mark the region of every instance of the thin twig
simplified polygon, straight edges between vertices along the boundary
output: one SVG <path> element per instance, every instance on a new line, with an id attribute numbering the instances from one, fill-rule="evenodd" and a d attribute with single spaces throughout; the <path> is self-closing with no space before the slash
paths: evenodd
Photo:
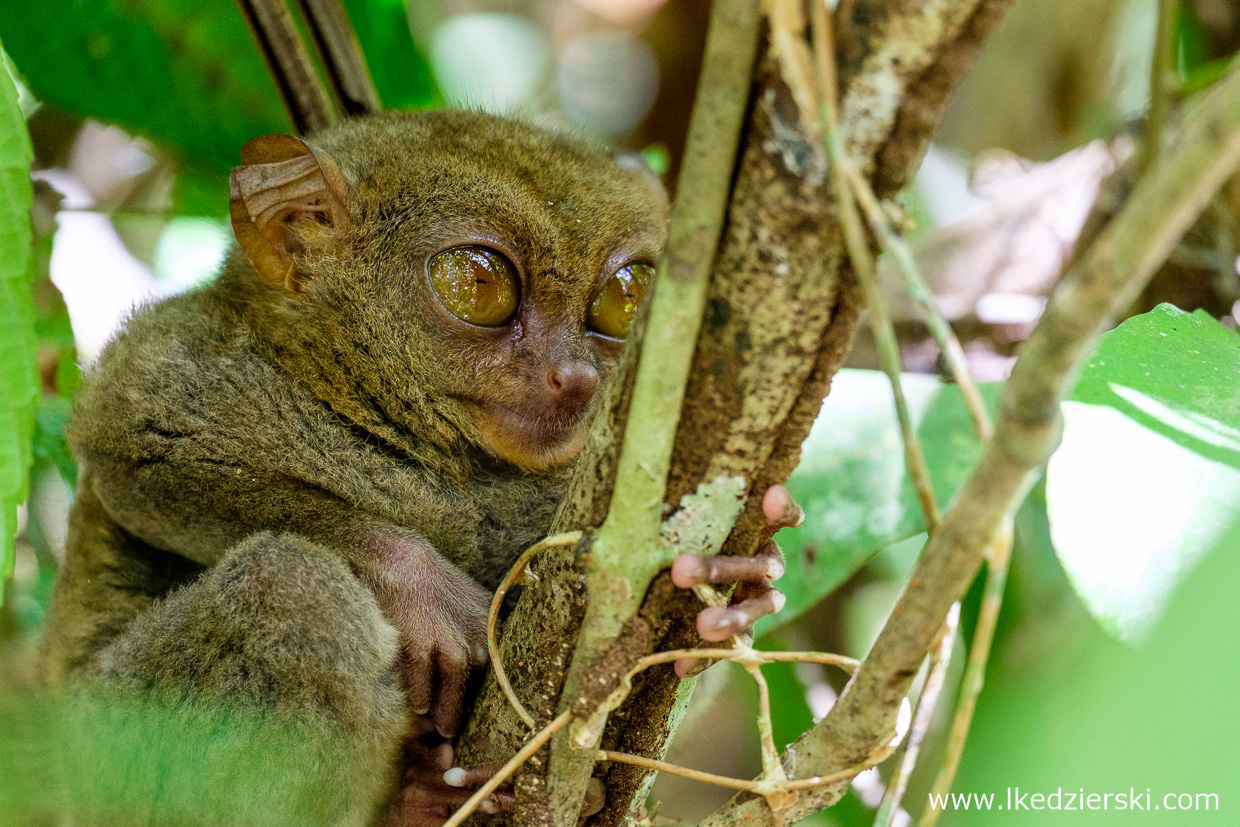
<path id="1" fill-rule="evenodd" d="M 632 682 L 636 675 L 653 666 L 683 659 L 703 659 L 732 661 L 746 666 L 776 662 L 797 662 L 836 666 L 851 675 L 858 665 L 856 660 L 839 655 L 814 652 L 767 652 L 754 649 L 747 645 L 737 643 L 730 647 L 687 649 L 663 651 L 642 657 L 634 665 L 618 682 L 615 688 L 608 697 L 599 703 L 572 736 L 572 743 L 580 749 L 589 745 L 589 740 L 603 726 L 603 718 L 617 708 L 628 696 L 632 688 Z M 765 718 L 769 727 L 769 709 Z"/>
<path id="2" fill-rule="evenodd" d="M 687 778 L 718 786 L 761 794 L 766 787 L 759 781 L 724 776 L 697 770 L 642 756 L 609 750 L 598 750 L 597 760 L 625 763 Z M 788 779 L 780 783 L 780 788 L 789 792 L 836 783 L 848 779 L 865 770 L 882 763 L 895 749 L 895 745 L 887 745 L 865 761 L 832 774 L 796 779 Z"/>
<path id="3" fill-rule="evenodd" d="M 340 0 L 298 0 L 298 4 L 315 44 L 340 110 L 347 116 L 356 116 L 380 111 L 381 105 L 358 39 Z"/>
<path id="4" fill-rule="evenodd" d="M 952 605 L 931 654 L 930 664 L 922 691 L 919 697 L 910 731 L 893 771 L 873 823 L 877 827 L 890 827 L 900 810 L 900 804 L 919 756 L 921 746 L 933 720 L 941 693 L 945 685 L 959 623 L 960 602 Z"/>
<path id="5" fill-rule="evenodd" d="M 295 130 L 301 135 L 328 127 L 336 121 L 337 113 L 333 108 L 308 51 L 302 42 L 291 13 L 284 0 L 236 0 L 263 57 Z"/>
<path id="6" fill-rule="evenodd" d="M 982 601 L 960 691 L 960 695 L 950 729 L 947 745 L 931 794 L 945 794 L 950 790 L 960 763 L 979 695 L 984 685 L 985 673 L 1002 603 L 1011 554 L 1013 535 L 1010 519 L 993 542 L 988 555 L 987 574 Z M 919 822 L 920 827 L 934 827 L 942 810 L 926 806 Z"/>
<path id="7" fill-rule="evenodd" d="M 1163 136 L 1172 88 L 1170 77 L 1173 70 L 1175 35 L 1175 30 L 1179 7 L 1179 0 L 1158 0 L 1158 12 L 1149 83 L 1149 106 L 1138 166 L 1139 174 L 1144 175 L 1158 164 L 1162 148 Z"/>
<path id="8" fill-rule="evenodd" d="M 484 784 L 444 823 L 442 827 L 457 827 L 480 806 L 482 802 L 514 773 L 516 769 L 549 741 L 552 735 L 567 724 L 572 718 L 571 712 L 565 711 L 555 718 L 544 728 L 532 736 L 520 750 L 504 764 L 502 768 Z"/>
<path id="9" fill-rule="evenodd" d="M 920 311 L 923 319 L 945 358 L 951 375 L 959 387 L 979 438 L 985 443 L 993 434 L 993 425 L 958 338 L 936 304 L 935 299 L 906 242 L 891 224 L 868 183 L 850 163 L 840 166 L 865 214 L 874 233 L 878 236 L 885 251 L 892 256 L 905 281 L 906 288 Z"/>
<path id="10" fill-rule="evenodd" d="M 1075 383 L 1085 359 L 1098 337 L 1133 300 L 1240 160 L 1240 67 L 1238 63 L 1195 108 L 1161 163 L 1140 181 L 1127 203 L 1058 285 L 1035 331 L 1025 343 L 1005 389 L 995 433 L 943 521 L 919 557 L 910 581 L 867 657 L 830 712 L 790 749 L 845 762 L 885 741 L 916 672 L 951 605 L 969 587 L 994 538 L 1033 483 L 1039 469 L 1059 443 L 1062 425 L 1059 403 Z M 834 790 L 817 790 L 800 798 L 790 813 L 794 816 L 816 811 L 839 795 Z M 760 815 L 762 810 L 740 801 L 725 808 L 726 817 Z M 815 761 L 810 769 L 831 769 L 831 763 Z M 715 825 L 723 814 L 704 822 Z M 771 824 L 770 817 L 751 824 Z"/>
<path id="11" fill-rule="evenodd" d="M 536 543 L 521 554 L 497 588 L 490 605 L 487 628 L 487 645 L 491 663 L 496 679 L 505 696 L 523 722 L 531 728 L 535 726 L 535 720 L 517 697 L 507 677 L 497 639 L 497 626 L 498 618 L 505 596 L 511 587 L 525 571 L 530 561 L 538 554 L 547 548 L 575 544 L 581 540 L 582 532 L 578 531 L 549 536 Z"/>
<path id="12" fill-rule="evenodd" d="M 761 671 L 760 664 L 748 659 L 739 659 L 740 663 L 757 686 L 759 695 L 757 720 L 763 767 L 762 781 L 769 785 L 778 785 L 788 779 L 784 772 L 774 740 L 771 716 L 769 686 Z M 776 805 L 772 803 L 772 809 L 777 809 Z"/>
<path id="13" fill-rule="evenodd" d="M 658 664 L 674 662 L 679 659 L 708 659 L 739 660 L 743 658 L 767 663 L 782 662 L 812 663 L 837 667 L 851 675 L 859 665 L 858 660 L 841 655 L 815 652 L 785 651 L 740 650 L 729 648 L 696 648 L 690 649 L 671 650 L 655 653 L 641 658 L 630 673 L 630 678 L 645 669 Z"/>
<path id="14" fill-rule="evenodd" d="M 879 286 L 875 260 L 843 167 L 849 164 L 839 139 L 835 93 L 836 87 L 834 51 L 830 28 L 830 18 L 823 3 L 811 3 L 811 19 L 814 37 L 814 52 L 820 96 L 821 126 L 832 168 L 832 186 L 839 209 L 839 216 L 851 262 L 864 296 L 882 367 L 889 379 L 902 436 L 907 467 L 923 513 L 927 529 L 932 532 L 940 520 L 940 513 L 926 461 L 911 418 L 901 381 L 902 363 L 892 320 Z"/>

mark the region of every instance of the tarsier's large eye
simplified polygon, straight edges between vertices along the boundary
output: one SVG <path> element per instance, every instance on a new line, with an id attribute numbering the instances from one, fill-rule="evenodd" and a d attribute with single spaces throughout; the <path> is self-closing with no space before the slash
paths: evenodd
<path id="1" fill-rule="evenodd" d="M 654 274 L 654 267 L 647 263 L 638 262 L 625 265 L 608 280 L 590 304 L 587 316 L 587 324 L 590 329 L 603 335 L 621 339 L 625 338 L 646 289 Z"/>
<path id="2" fill-rule="evenodd" d="M 483 246 L 469 245 L 446 250 L 433 257 L 428 266 L 431 284 L 441 302 L 452 314 L 469 323 L 482 326 L 497 326 L 509 321 L 516 312 L 520 296 L 519 282 L 513 265 L 501 254 Z"/>

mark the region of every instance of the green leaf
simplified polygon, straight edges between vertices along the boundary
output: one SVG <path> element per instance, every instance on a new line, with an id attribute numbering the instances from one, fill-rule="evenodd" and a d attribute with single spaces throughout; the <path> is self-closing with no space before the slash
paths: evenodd
<path id="1" fill-rule="evenodd" d="M 70 418 L 72 405 L 70 399 L 61 397 L 49 400 L 38 406 L 35 412 L 35 429 L 33 437 L 33 454 L 36 459 L 45 461 L 55 467 L 72 494 L 77 485 L 77 464 L 66 444 L 66 427 Z"/>
<path id="2" fill-rule="evenodd" d="M 1240 514 L 1240 337 L 1204 313 L 1189 314 L 1167 304 L 1127 321 L 1104 337 L 1071 398 L 1064 406 L 1065 430 L 1063 443 L 1048 465 L 1047 502 L 1053 544 L 1075 590 L 1103 628 L 1123 640 L 1140 640 L 1154 628 L 1174 588 Z"/>
<path id="3" fill-rule="evenodd" d="M 89 2 L 0 3 L 0 34 L 9 43 L 11 56 L 24 73 L 33 92 L 47 102 L 66 110 L 117 124 L 168 148 L 192 175 L 210 180 L 219 196 L 219 203 L 188 205 L 216 213 L 223 212 L 227 170 L 235 163 L 242 143 L 258 134 L 290 130 L 288 119 L 242 17 L 232 0 L 101 0 Z"/>
<path id="4" fill-rule="evenodd" d="M 16 88 L 5 57 L 0 72 L 0 600 L 4 582 L 11 577 L 14 565 L 17 506 L 27 498 L 32 457 L 31 439 L 39 387 L 36 360 L 35 312 L 29 284 L 31 249 L 30 211 L 32 196 L 29 168 L 33 155 L 22 112 L 18 105 Z"/>
<path id="5" fill-rule="evenodd" d="M 345 0 L 346 10 L 360 42 L 382 104 L 387 109 L 417 109 L 443 104 L 428 61 L 417 50 L 412 39 L 404 0 Z"/>
<path id="6" fill-rule="evenodd" d="M 166 148 L 183 167 L 178 190 L 179 209 L 192 214 L 223 214 L 227 206 L 227 171 L 236 164 L 242 143 L 260 134 L 291 131 L 290 122 L 234 0 L 106 0 L 63 2 L 0 2 L 0 35 L 10 43 L 12 58 L 28 78 L 31 88 L 40 98 L 62 109 L 117 124 Z M 437 100 L 427 63 L 414 49 L 400 0 L 351 0 L 347 5 L 384 101 L 388 107 L 418 107 Z"/>
<path id="7" fill-rule="evenodd" d="M 888 379 L 879 371 L 842 370 L 833 378 L 832 391 L 803 447 L 801 464 L 788 482 L 789 489 L 808 515 L 802 526 L 781 531 L 777 539 L 787 558 L 788 571 L 778 585 L 788 598 L 784 611 L 759 623 L 755 634 L 764 634 L 777 625 L 790 621 L 836 588 L 881 549 L 926 530 L 917 499 L 905 471 L 903 450 Z M 922 443 L 939 503 L 945 507 L 980 455 L 980 446 L 958 388 L 931 376 L 910 374 L 902 377 L 911 416 Z M 999 385 L 982 387 L 987 399 L 997 400 Z"/>

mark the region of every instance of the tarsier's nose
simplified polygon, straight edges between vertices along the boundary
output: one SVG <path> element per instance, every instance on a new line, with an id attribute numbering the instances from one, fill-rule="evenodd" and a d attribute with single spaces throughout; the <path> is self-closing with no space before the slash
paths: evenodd
<path id="1" fill-rule="evenodd" d="M 585 361 L 572 360 L 559 363 L 550 367 L 547 374 L 547 382 L 550 400 L 565 414 L 576 415 L 587 407 L 599 383 L 598 373 L 594 367 Z"/>

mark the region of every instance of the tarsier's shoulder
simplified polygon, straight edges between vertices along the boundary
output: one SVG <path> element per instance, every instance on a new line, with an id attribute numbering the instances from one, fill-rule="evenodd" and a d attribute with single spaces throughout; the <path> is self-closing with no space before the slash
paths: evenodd
<path id="1" fill-rule="evenodd" d="M 259 360 L 246 329 L 229 310 L 212 287 L 173 298 L 137 310 L 106 348 L 96 364 L 87 369 L 69 433 L 72 446 L 87 457 L 97 453 L 145 453 L 139 444 L 151 434 L 183 433 L 207 428 L 213 419 L 225 416 L 245 394 L 245 388 L 279 385 L 283 379 Z"/>

